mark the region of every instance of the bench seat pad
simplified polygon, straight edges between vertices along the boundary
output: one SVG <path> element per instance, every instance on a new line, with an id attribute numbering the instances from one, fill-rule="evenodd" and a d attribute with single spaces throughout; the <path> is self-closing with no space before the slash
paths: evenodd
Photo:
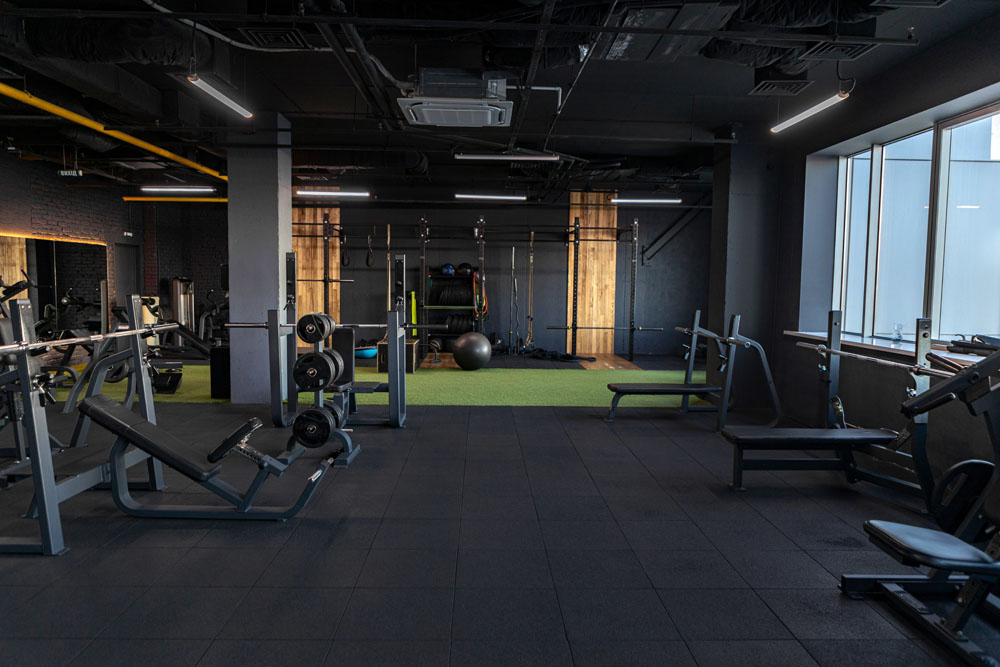
<path id="1" fill-rule="evenodd" d="M 651 383 L 609 383 L 607 388 L 616 394 L 629 395 L 699 395 L 722 392 L 722 387 L 705 384 L 673 384 Z"/>
<path id="2" fill-rule="evenodd" d="M 893 442 L 897 437 L 894 433 L 880 429 L 826 429 L 747 427 L 731 427 L 723 430 L 723 436 L 732 443 L 741 446 L 755 448 L 794 449 L 837 449 L 844 447 L 878 444 L 883 445 Z"/>

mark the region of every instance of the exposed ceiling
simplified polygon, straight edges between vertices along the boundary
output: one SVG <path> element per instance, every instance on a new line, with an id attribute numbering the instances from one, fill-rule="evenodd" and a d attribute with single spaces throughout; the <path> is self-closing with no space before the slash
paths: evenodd
<path id="1" fill-rule="evenodd" d="M 496 2 L 394 0 L 345 5 L 337 0 L 111 0 L 104 2 L 49 2 L 0 3 L 0 81 L 223 172 L 226 150 L 234 134 L 267 136 L 272 123 L 265 111 L 279 111 L 291 121 L 294 171 L 299 186 L 365 187 L 387 200 L 446 200 L 457 190 L 512 192 L 555 201 L 569 188 L 615 189 L 634 192 L 695 192 L 710 187 L 712 146 L 741 139 L 745 132 L 787 116 L 838 89 L 838 77 L 863 82 L 913 54 L 1000 10 L 995 0 L 696 0 L 681 1 L 511 0 Z M 203 174 L 0 96 L 0 134 L 10 152 L 85 170 L 85 181 L 131 183 L 207 182 Z M 474 112 L 505 121 L 501 127 L 415 126 L 397 101 L 407 97 L 425 113 L 470 118 L 469 111 L 454 112 L 454 97 L 485 99 Z M 193 60 L 198 75 L 258 114 L 246 121 L 186 82 Z M 453 153 L 556 152 L 559 162 L 458 162 Z M 501 84 L 475 92 L 485 79 Z M 433 106 L 446 97 L 444 112 Z"/>

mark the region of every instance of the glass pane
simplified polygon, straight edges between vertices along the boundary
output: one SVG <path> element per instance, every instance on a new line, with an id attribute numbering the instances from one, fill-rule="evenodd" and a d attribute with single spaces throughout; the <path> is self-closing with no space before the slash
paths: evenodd
<path id="1" fill-rule="evenodd" d="M 867 244 L 868 206 L 871 165 L 870 152 L 850 158 L 850 181 L 848 185 L 848 202 L 846 240 L 845 286 L 843 300 L 844 322 L 844 332 L 861 333 L 863 328 L 864 290 Z"/>
<path id="2" fill-rule="evenodd" d="M 882 194 L 874 330 L 876 335 L 893 336 L 895 324 L 901 324 L 902 335 L 911 339 L 915 334 L 915 320 L 923 314 L 928 211 L 932 148 L 932 131 L 928 131 L 885 146 L 884 153 Z"/>
<path id="3" fill-rule="evenodd" d="M 945 220 L 943 279 L 941 299 L 941 330 L 943 338 L 960 334 L 997 334 L 1000 330 L 1000 299 L 997 294 L 1000 283 L 1000 189 L 1000 125 L 999 116 L 992 116 L 952 129 Z"/>

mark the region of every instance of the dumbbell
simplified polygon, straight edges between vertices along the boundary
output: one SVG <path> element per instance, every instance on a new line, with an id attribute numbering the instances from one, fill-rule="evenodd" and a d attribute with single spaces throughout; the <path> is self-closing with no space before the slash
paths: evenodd
<path id="1" fill-rule="evenodd" d="M 336 323 L 332 317 L 324 313 L 312 313 L 303 316 L 299 319 L 296 327 L 299 338 L 305 342 L 312 344 L 317 343 L 331 336 L 336 328 Z"/>

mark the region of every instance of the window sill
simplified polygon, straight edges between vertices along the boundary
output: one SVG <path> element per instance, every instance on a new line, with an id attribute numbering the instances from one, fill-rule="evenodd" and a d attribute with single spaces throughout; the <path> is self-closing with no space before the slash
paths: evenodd
<path id="1" fill-rule="evenodd" d="M 886 355 L 902 357 L 906 362 L 913 362 L 915 353 L 915 344 L 910 342 L 893 342 L 880 338 L 866 337 L 850 334 L 843 334 L 841 342 L 842 348 L 846 350 L 865 350 L 877 352 Z M 981 361 L 984 357 L 949 352 L 944 344 L 935 344 L 931 346 L 935 353 L 963 365 L 970 365 Z M 825 332 L 808 332 L 789 330 L 784 330 L 784 335 L 790 338 L 794 338 L 819 344 L 825 344 L 827 336 Z"/>

